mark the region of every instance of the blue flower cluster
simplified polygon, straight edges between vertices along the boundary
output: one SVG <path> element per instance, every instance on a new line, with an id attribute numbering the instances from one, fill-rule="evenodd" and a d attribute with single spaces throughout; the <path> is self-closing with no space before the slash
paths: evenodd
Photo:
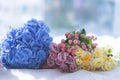
<path id="1" fill-rule="evenodd" d="M 2 46 L 1 53 L 2 51 L 2 56 L 1 54 L 3 66 L 5 66 L 5 67 L 10 69 L 11 68 L 22 68 L 37 69 L 41 68 L 41 66 L 45 61 L 47 59 L 49 50 L 49 46 L 52 41 L 52 37 L 50 37 L 48 33 L 50 32 L 50 31 L 47 25 L 42 21 L 38 21 L 35 19 L 33 19 L 29 21 L 28 20 L 27 24 L 25 24 L 22 28 L 16 29 L 11 29 L 11 30 L 7 35 L 7 37 L 3 42 L 1 46 Z"/>

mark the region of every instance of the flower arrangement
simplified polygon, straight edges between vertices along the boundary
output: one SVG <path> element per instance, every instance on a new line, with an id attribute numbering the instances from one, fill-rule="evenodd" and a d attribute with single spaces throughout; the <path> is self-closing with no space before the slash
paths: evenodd
<path id="1" fill-rule="evenodd" d="M 66 39 L 62 39 L 60 43 L 58 44 L 52 42 L 52 37 L 48 36 L 50 31 L 47 25 L 42 21 L 38 21 L 35 19 L 33 19 L 29 21 L 21 28 L 17 29 L 13 29 L 7 34 L 7 38 L 5 39 L 1 45 L 1 55 L 2 65 L 0 61 L 0 67 L 3 66 L 4 66 L 7 68 L 20 68 L 39 69 L 39 68 L 46 69 L 51 69 L 58 68 L 60 71 L 65 72 L 74 72 L 80 69 L 83 69 L 91 71 L 100 70 L 106 71 L 111 70 L 116 66 L 116 63 L 114 59 L 113 58 L 112 52 L 112 48 L 106 47 L 97 47 L 97 43 L 94 43 L 94 41 L 98 38 L 92 35 L 92 36 L 87 35 L 85 29 L 81 29 L 80 31 L 66 32 L 65 35 Z"/>
<path id="2" fill-rule="evenodd" d="M 50 32 L 50 31 L 47 25 L 42 21 L 38 21 L 35 19 L 33 19 L 29 21 L 21 28 L 17 29 L 12 29 L 10 30 L 12 31 L 8 32 L 6 40 L 5 38 L 3 42 L 1 45 L 2 49 L 1 47 L 1 53 L 3 54 L 1 54 L 3 66 L 5 66 L 7 68 L 24 68 L 37 69 L 41 67 L 41 66 L 45 61 L 48 55 L 49 50 L 49 46 L 52 41 L 52 37 L 50 37 L 48 33 Z"/>

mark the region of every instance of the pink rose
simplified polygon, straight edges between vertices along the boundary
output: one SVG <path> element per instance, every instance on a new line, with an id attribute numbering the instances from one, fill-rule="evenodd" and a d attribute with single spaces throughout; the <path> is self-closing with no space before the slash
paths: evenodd
<path id="1" fill-rule="evenodd" d="M 49 57 L 50 55 L 51 59 L 55 60 L 57 57 L 58 53 L 50 52 Z"/>
<path id="2" fill-rule="evenodd" d="M 49 67 L 54 67 L 55 65 L 55 61 L 49 57 L 48 56 L 47 63 Z"/>
<path id="3" fill-rule="evenodd" d="M 63 63 L 63 64 L 60 65 L 60 70 L 63 72 L 69 72 L 68 69 L 68 65 L 67 65 Z"/>
<path id="4" fill-rule="evenodd" d="M 63 39 L 62 38 L 61 43 L 64 43 L 65 41 L 65 39 Z"/>
<path id="5" fill-rule="evenodd" d="M 58 57 L 57 55 L 58 60 L 62 61 L 66 61 L 67 55 L 69 53 L 63 52 L 58 53 Z"/>
<path id="6" fill-rule="evenodd" d="M 75 46 L 70 47 L 73 49 L 75 49 Z"/>
<path id="7" fill-rule="evenodd" d="M 74 62 L 74 58 L 73 60 L 72 56 L 67 56 L 67 58 L 65 62 L 65 63 L 69 64 L 73 64 Z"/>
<path id="8" fill-rule="evenodd" d="M 66 38 L 67 37 L 69 33 L 67 31 L 65 34 Z"/>
<path id="9" fill-rule="evenodd" d="M 55 61 L 56 65 L 58 65 L 58 66 L 62 64 L 63 62 L 57 59 Z"/>
<path id="10" fill-rule="evenodd" d="M 76 64 L 72 64 L 70 65 L 69 66 L 69 72 L 73 72 L 77 71 L 77 67 Z"/>
<path id="11" fill-rule="evenodd" d="M 89 41 L 91 38 L 91 36 L 86 36 L 86 37 Z"/>
<path id="12" fill-rule="evenodd" d="M 59 48 L 57 44 L 53 43 L 51 43 L 50 48 L 51 51 L 57 53 L 59 52 Z"/>
<path id="13" fill-rule="evenodd" d="M 74 44 L 78 44 L 78 40 L 76 38 L 73 42 Z"/>
<path id="14" fill-rule="evenodd" d="M 72 33 L 69 34 L 73 37 L 75 35 Z"/>
<path id="15" fill-rule="evenodd" d="M 75 46 L 75 47 L 77 51 L 80 47 L 79 46 Z"/>
<path id="16" fill-rule="evenodd" d="M 95 36 L 93 40 L 97 40 L 97 36 L 96 38 Z"/>
<path id="17" fill-rule="evenodd" d="M 61 51 L 64 52 L 65 52 L 65 48 L 61 48 Z"/>
<path id="18" fill-rule="evenodd" d="M 87 48 L 85 44 L 83 46 L 82 44 L 82 49 L 86 50 L 86 48 Z"/>
<path id="19" fill-rule="evenodd" d="M 96 43 L 92 43 L 92 47 L 95 47 L 99 44 Z"/>
<path id="20" fill-rule="evenodd" d="M 71 37 L 70 33 L 67 37 L 69 40 Z"/>
<path id="21" fill-rule="evenodd" d="M 71 53 L 72 50 L 69 48 L 67 50 L 68 53 Z"/>
<path id="22" fill-rule="evenodd" d="M 83 37 L 86 35 L 82 34 L 80 36 L 81 38 L 85 38 Z"/>
<path id="23" fill-rule="evenodd" d="M 60 44 L 62 48 L 65 48 L 66 44 L 62 43 Z"/>
<path id="24" fill-rule="evenodd" d="M 75 50 L 72 50 L 72 56 L 76 55 L 75 54 Z"/>
<path id="25" fill-rule="evenodd" d="M 72 44 L 72 40 L 69 40 L 68 43 L 71 44 Z"/>

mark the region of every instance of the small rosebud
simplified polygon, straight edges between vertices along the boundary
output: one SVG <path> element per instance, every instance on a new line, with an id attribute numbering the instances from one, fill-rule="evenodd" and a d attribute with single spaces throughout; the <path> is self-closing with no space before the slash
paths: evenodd
<path id="1" fill-rule="evenodd" d="M 76 34 L 79 34 L 79 31 L 76 31 Z"/>
<path id="2" fill-rule="evenodd" d="M 67 45 L 63 43 L 61 45 L 62 49 L 63 48 Z"/>
<path id="3" fill-rule="evenodd" d="M 69 40 L 68 43 L 71 44 L 72 44 L 72 40 Z"/>
<path id="4" fill-rule="evenodd" d="M 88 40 L 92 38 L 90 36 L 86 36 L 86 37 Z"/>
<path id="5" fill-rule="evenodd" d="M 70 33 L 71 37 L 73 37 L 75 35 L 72 33 Z"/>
<path id="6" fill-rule="evenodd" d="M 62 38 L 61 43 L 64 43 L 65 41 L 65 39 L 63 39 Z"/>
<path id="7" fill-rule="evenodd" d="M 75 39 L 73 42 L 75 44 L 79 43 L 77 42 L 79 41 Z"/>
<path id="8" fill-rule="evenodd" d="M 95 43 L 95 47 L 96 46 L 99 44 Z"/>
<path id="9" fill-rule="evenodd" d="M 67 52 L 70 53 L 71 51 L 70 47 L 69 49 L 68 47 Z"/>
<path id="10" fill-rule="evenodd" d="M 73 47 L 72 45 L 72 49 L 75 49 L 74 45 Z"/>
<path id="11" fill-rule="evenodd" d="M 86 51 L 88 51 L 87 47 L 85 50 Z"/>
<path id="12" fill-rule="evenodd" d="M 74 36 L 76 37 L 74 38 L 78 40 L 80 38 L 78 36 Z"/>
<path id="13" fill-rule="evenodd" d="M 72 50 L 72 54 L 74 57 L 75 53 L 75 50 Z"/>
<path id="14" fill-rule="evenodd" d="M 59 46 L 58 47 L 60 48 L 61 47 L 61 43 L 57 45 Z"/>
<path id="15" fill-rule="evenodd" d="M 69 40 L 71 37 L 70 33 L 67 37 Z"/>
<path id="16" fill-rule="evenodd" d="M 61 48 L 61 51 L 64 52 L 65 52 L 65 48 Z"/>
<path id="17" fill-rule="evenodd" d="M 97 40 L 97 36 L 96 38 L 95 36 L 93 40 Z"/>
<path id="18" fill-rule="evenodd" d="M 81 45 L 85 45 L 84 41 L 83 43 L 82 41 Z"/>
<path id="19" fill-rule="evenodd" d="M 70 48 L 70 46 L 68 45 L 65 47 Z"/>
<path id="20" fill-rule="evenodd" d="M 85 38 L 83 37 L 86 35 L 82 34 L 80 36 L 81 38 Z"/>
<path id="21" fill-rule="evenodd" d="M 80 40 L 78 40 L 77 44 L 80 44 Z"/>
<path id="22" fill-rule="evenodd" d="M 95 47 L 99 44 L 96 43 L 92 43 L 92 47 Z"/>
<path id="23" fill-rule="evenodd" d="M 93 34 L 91 37 L 93 40 L 95 38 Z"/>
<path id="24" fill-rule="evenodd" d="M 84 45 L 86 44 L 82 45 L 82 47 L 85 51 L 86 49 L 86 45 Z"/>
<path id="25" fill-rule="evenodd" d="M 69 33 L 67 31 L 65 34 L 66 38 L 67 37 Z"/>
<path id="26" fill-rule="evenodd" d="M 76 49 L 78 50 L 80 47 L 79 46 L 75 46 Z"/>

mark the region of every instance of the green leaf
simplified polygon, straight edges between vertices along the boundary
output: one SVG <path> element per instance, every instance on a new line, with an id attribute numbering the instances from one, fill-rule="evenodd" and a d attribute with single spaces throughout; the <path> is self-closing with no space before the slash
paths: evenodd
<path id="1" fill-rule="evenodd" d="M 80 30 L 80 36 L 82 34 L 86 35 L 86 32 L 84 28 Z"/>
<path id="2" fill-rule="evenodd" d="M 88 40 L 88 44 L 92 44 L 92 40 Z"/>

